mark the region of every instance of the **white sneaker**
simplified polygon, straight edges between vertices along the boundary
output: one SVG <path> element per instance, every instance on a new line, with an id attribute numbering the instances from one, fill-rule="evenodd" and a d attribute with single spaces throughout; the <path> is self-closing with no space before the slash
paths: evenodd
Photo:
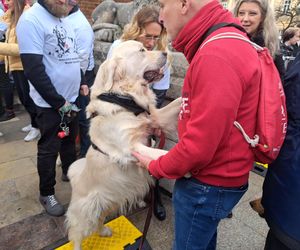
<path id="1" fill-rule="evenodd" d="M 2 134 L 4 133 L 0 132 L 0 137 L 4 135 Z"/>
<path id="2" fill-rule="evenodd" d="M 26 133 L 30 132 L 31 128 L 32 130 L 32 125 L 30 124 L 26 126 L 21 129 L 22 132 L 26 132 Z"/>
<path id="3" fill-rule="evenodd" d="M 32 128 L 28 134 L 24 139 L 24 141 L 28 142 L 36 139 L 40 136 L 40 130 L 35 128 Z"/>
<path id="4" fill-rule="evenodd" d="M 62 164 L 61 159 L 59 154 L 56 161 L 56 166 L 61 167 Z"/>

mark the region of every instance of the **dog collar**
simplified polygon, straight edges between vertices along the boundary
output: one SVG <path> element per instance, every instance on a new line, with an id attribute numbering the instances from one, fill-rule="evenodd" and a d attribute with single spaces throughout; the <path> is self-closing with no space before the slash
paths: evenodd
<path id="1" fill-rule="evenodd" d="M 125 108 L 135 114 L 136 116 L 144 112 L 146 112 L 150 115 L 149 111 L 140 106 L 135 102 L 131 96 L 120 95 L 115 93 L 103 93 L 99 95 L 98 94 L 97 98 L 103 101 L 109 102 L 112 103 L 117 104 Z"/>

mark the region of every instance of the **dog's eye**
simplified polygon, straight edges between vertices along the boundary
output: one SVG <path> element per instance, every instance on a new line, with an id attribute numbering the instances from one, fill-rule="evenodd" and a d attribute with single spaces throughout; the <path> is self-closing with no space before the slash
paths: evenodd
<path id="1" fill-rule="evenodd" d="M 145 52 L 146 51 L 143 47 L 142 49 L 141 47 L 140 52 Z"/>

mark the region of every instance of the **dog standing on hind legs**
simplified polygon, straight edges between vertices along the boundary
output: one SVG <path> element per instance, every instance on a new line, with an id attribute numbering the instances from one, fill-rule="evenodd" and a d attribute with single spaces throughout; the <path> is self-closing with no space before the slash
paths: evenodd
<path id="1" fill-rule="evenodd" d="M 152 133 L 153 129 L 160 128 L 166 133 L 176 133 L 177 119 L 182 99 L 177 99 L 162 109 L 155 109 L 155 98 L 153 93 L 149 88 L 149 83 L 161 78 L 167 55 L 160 51 L 147 51 L 140 42 L 133 41 L 127 41 L 122 43 L 115 49 L 111 58 L 107 60 L 101 65 L 91 92 L 91 101 L 87 108 L 87 114 L 91 117 L 90 134 L 92 145 L 89 149 L 85 158 L 80 159 L 73 163 L 69 170 L 68 175 L 72 188 L 72 198 L 66 216 L 69 241 L 73 241 L 75 250 L 81 249 L 81 242 L 83 238 L 96 231 L 102 236 L 111 236 L 113 232 L 103 225 L 106 216 L 117 211 L 123 213 L 137 204 L 148 192 L 150 187 L 154 182 L 148 171 L 137 166 L 136 160 L 130 153 L 135 151 L 155 159 L 168 151 L 147 147 L 148 137 Z"/>

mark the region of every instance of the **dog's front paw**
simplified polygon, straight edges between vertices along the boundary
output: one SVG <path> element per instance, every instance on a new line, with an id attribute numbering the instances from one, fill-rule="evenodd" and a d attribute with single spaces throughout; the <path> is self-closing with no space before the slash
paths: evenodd
<path id="1" fill-rule="evenodd" d="M 100 231 L 100 236 L 107 237 L 113 236 L 112 235 L 112 231 L 109 227 L 105 226 L 103 226 L 101 232 Z"/>

